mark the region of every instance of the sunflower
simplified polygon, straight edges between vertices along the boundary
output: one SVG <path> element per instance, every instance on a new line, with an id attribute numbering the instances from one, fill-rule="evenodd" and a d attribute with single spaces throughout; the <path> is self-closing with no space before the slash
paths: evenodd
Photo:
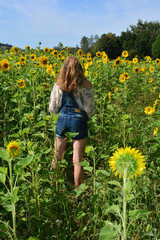
<path id="1" fill-rule="evenodd" d="M 52 71 L 52 75 L 54 79 L 56 78 L 56 74 L 55 71 Z"/>
<path id="2" fill-rule="evenodd" d="M 28 50 L 30 49 L 30 46 L 25 46 L 25 49 Z"/>
<path id="3" fill-rule="evenodd" d="M 21 62 L 25 62 L 26 61 L 26 57 L 21 57 L 20 60 Z"/>
<path id="4" fill-rule="evenodd" d="M 40 56 L 39 62 L 40 66 L 44 67 L 42 66 L 46 67 L 49 63 L 49 61 L 48 57 L 44 56 L 42 56 L 41 58 Z"/>
<path id="5" fill-rule="evenodd" d="M 51 74 L 53 70 L 52 64 L 48 65 L 47 64 L 47 68 L 46 72 L 49 74 Z"/>
<path id="6" fill-rule="evenodd" d="M 16 141 L 12 141 L 8 143 L 10 144 L 7 145 L 7 150 L 8 148 L 9 154 L 13 157 L 17 157 L 15 156 L 19 155 L 20 151 L 20 147 L 18 143 Z"/>
<path id="7" fill-rule="evenodd" d="M 34 118 L 33 115 L 28 115 L 28 119 L 31 120 L 35 119 Z"/>
<path id="8" fill-rule="evenodd" d="M 79 48 L 78 52 L 77 52 L 80 57 L 83 55 L 83 51 L 80 49 Z"/>
<path id="9" fill-rule="evenodd" d="M 154 72 L 155 71 L 155 67 L 151 66 L 149 70 L 151 71 L 149 72 Z"/>
<path id="10" fill-rule="evenodd" d="M 125 149 L 121 148 L 119 148 L 115 153 L 114 151 L 113 156 L 110 157 L 109 161 L 109 165 L 113 172 L 114 171 L 115 171 L 115 175 L 118 175 L 118 173 L 120 178 L 124 173 L 124 169 L 127 169 L 127 175 L 129 178 L 136 177 L 138 176 L 136 175 L 141 175 L 143 171 L 146 167 L 145 168 L 144 157 L 141 153 L 138 152 L 140 151 L 135 149 L 137 148 L 126 147 Z"/>
<path id="11" fill-rule="evenodd" d="M 103 54 L 102 58 L 104 59 L 108 59 L 108 55 L 107 54 Z"/>
<path id="12" fill-rule="evenodd" d="M 61 59 L 62 64 L 65 60 L 65 57 L 63 56 Z"/>
<path id="13" fill-rule="evenodd" d="M 42 50 L 46 53 L 50 51 L 49 50 L 48 47 L 46 47 Z"/>
<path id="14" fill-rule="evenodd" d="M 129 80 L 129 74 L 126 72 L 124 72 L 123 74 L 127 80 L 128 78 Z"/>
<path id="15" fill-rule="evenodd" d="M 139 62 L 138 61 L 138 58 L 133 58 L 132 62 L 135 63 Z"/>
<path id="16" fill-rule="evenodd" d="M 84 69 L 87 70 L 89 66 L 89 64 L 88 63 L 84 63 Z"/>
<path id="17" fill-rule="evenodd" d="M 31 54 L 30 58 L 31 58 L 32 61 L 35 61 L 36 57 L 36 55 L 35 54 Z"/>
<path id="18" fill-rule="evenodd" d="M 60 52 L 58 55 L 58 59 L 61 59 L 62 58 L 62 54 Z"/>
<path id="19" fill-rule="evenodd" d="M 153 112 L 155 112 L 157 103 L 158 103 L 158 100 L 156 99 L 153 105 Z"/>
<path id="20" fill-rule="evenodd" d="M 122 56 L 126 58 L 127 56 L 128 58 L 128 51 L 123 51 L 122 54 Z"/>
<path id="21" fill-rule="evenodd" d="M 7 59 L 3 59 L 1 62 L 1 69 L 4 71 L 8 71 L 10 68 L 10 64 L 8 60 Z"/>
<path id="22" fill-rule="evenodd" d="M 97 53 L 96 51 L 96 56 L 99 57 L 101 57 L 102 54 L 99 50 Z"/>
<path id="23" fill-rule="evenodd" d="M 144 68 L 140 68 L 140 72 L 144 72 L 146 70 Z"/>
<path id="24" fill-rule="evenodd" d="M 139 68 L 137 67 L 135 67 L 133 71 L 135 72 L 133 73 L 138 73 L 139 72 Z"/>
<path id="25" fill-rule="evenodd" d="M 59 55 L 58 54 L 58 51 L 56 50 L 55 50 L 51 53 L 55 56 Z"/>
<path id="26" fill-rule="evenodd" d="M 150 61 L 152 60 L 150 56 L 145 56 L 145 60 L 148 62 L 152 62 Z"/>
<path id="27" fill-rule="evenodd" d="M 114 90 L 115 94 L 118 90 L 118 87 L 117 86 Z"/>
<path id="28" fill-rule="evenodd" d="M 110 102 L 111 100 L 111 92 L 108 92 L 108 98 Z"/>
<path id="29" fill-rule="evenodd" d="M 144 111 L 145 113 L 146 114 L 151 115 L 154 111 L 152 107 L 148 106 L 149 107 L 146 107 Z"/>
<path id="30" fill-rule="evenodd" d="M 62 47 L 63 47 L 63 45 L 60 41 L 59 46 Z"/>
<path id="31" fill-rule="evenodd" d="M 88 59 L 88 64 L 91 66 L 93 63 L 91 59 L 89 61 Z"/>
<path id="32" fill-rule="evenodd" d="M 16 52 L 18 52 L 18 47 L 13 46 L 11 49 L 12 50 Z"/>
<path id="33" fill-rule="evenodd" d="M 71 51 L 71 47 L 67 47 L 67 51 L 70 52 Z"/>
<path id="34" fill-rule="evenodd" d="M 151 84 L 153 82 L 153 78 L 150 78 L 149 81 Z"/>
<path id="35" fill-rule="evenodd" d="M 155 61 L 158 66 L 160 63 L 160 59 L 156 59 Z"/>
<path id="36" fill-rule="evenodd" d="M 114 62 L 115 67 L 116 66 L 120 65 L 121 61 L 120 57 L 119 59 L 118 57 Z"/>
<path id="37" fill-rule="evenodd" d="M 90 59 L 91 59 L 92 56 L 90 52 L 87 53 L 87 58 Z"/>
<path id="38" fill-rule="evenodd" d="M 121 82 L 123 82 L 127 79 L 126 78 L 124 74 L 121 74 L 119 78 L 120 83 Z"/>
<path id="39" fill-rule="evenodd" d="M 44 83 L 43 86 L 43 88 L 47 89 L 49 85 L 49 83 Z"/>
<path id="40" fill-rule="evenodd" d="M 158 129 L 157 126 L 154 130 L 153 134 L 155 134 L 153 135 L 157 134 Z"/>
<path id="41" fill-rule="evenodd" d="M 18 82 L 18 87 L 20 88 L 24 88 L 26 85 L 25 81 L 22 79 L 21 78 Z"/>
<path id="42" fill-rule="evenodd" d="M 85 70 L 85 75 L 87 78 L 88 74 L 88 70 Z"/>

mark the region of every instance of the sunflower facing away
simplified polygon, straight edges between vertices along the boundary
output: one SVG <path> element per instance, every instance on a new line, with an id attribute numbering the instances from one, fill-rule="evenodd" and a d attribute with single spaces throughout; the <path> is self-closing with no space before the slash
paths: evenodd
<path id="1" fill-rule="evenodd" d="M 18 143 L 16 141 L 13 141 L 9 142 L 9 143 L 7 147 L 8 150 L 10 155 L 13 157 L 17 157 L 15 156 L 19 155 L 20 151 L 20 147 Z"/>
<path id="2" fill-rule="evenodd" d="M 131 149 L 131 147 L 127 147 L 125 148 L 126 149 L 120 148 L 112 154 L 114 155 L 110 157 L 109 161 L 109 165 L 113 172 L 114 171 L 115 171 L 115 175 L 118 175 L 118 173 L 120 178 L 123 174 L 125 169 L 127 168 L 127 176 L 131 178 L 133 177 L 137 177 L 137 175 L 141 175 L 143 171 L 146 167 L 145 168 L 144 157 L 140 152 L 139 154 L 139 150 L 137 150 L 134 148 Z"/>

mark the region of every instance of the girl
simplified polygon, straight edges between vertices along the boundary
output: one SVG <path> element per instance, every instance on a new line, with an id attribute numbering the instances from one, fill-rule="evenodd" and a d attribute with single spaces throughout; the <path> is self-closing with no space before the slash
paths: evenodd
<path id="1" fill-rule="evenodd" d="M 83 68 L 80 63 L 79 59 L 74 56 L 69 56 L 65 61 L 60 71 L 60 74 L 52 90 L 50 98 L 49 109 L 50 113 L 60 113 L 60 117 L 59 115 L 56 128 L 56 140 L 55 145 L 57 148 L 56 150 L 58 161 L 62 159 L 66 146 L 68 140 L 69 139 L 65 137 L 65 133 L 69 132 L 73 133 L 77 133 L 77 135 L 73 137 L 73 153 L 74 175 L 74 180 L 76 189 L 83 181 L 83 167 L 77 164 L 82 161 L 87 140 L 88 134 L 88 129 L 87 122 L 90 117 L 94 114 L 94 95 L 92 85 L 84 76 Z M 56 165 L 55 157 L 52 161 L 50 171 L 54 166 L 54 169 Z"/>

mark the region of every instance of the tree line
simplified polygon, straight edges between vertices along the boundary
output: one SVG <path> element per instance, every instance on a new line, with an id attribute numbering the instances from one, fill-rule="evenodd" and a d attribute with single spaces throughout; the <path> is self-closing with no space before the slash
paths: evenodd
<path id="1" fill-rule="evenodd" d="M 104 34 L 100 37 L 97 35 L 93 36 L 92 34 L 90 37 L 83 36 L 80 42 L 80 47 L 83 51 L 84 54 L 91 52 L 94 57 L 98 51 L 105 51 L 110 59 L 114 59 L 119 56 L 121 55 L 122 51 L 128 51 L 129 55 L 129 58 L 134 58 L 132 57 L 139 56 L 140 58 L 144 58 L 145 56 L 149 56 L 153 58 L 160 58 L 160 22 L 158 21 L 152 21 L 148 22 L 146 21 L 138 20 L 138 21 L 137 25 L 130 25 L 125 32 L 123 31 L 120 36 L 116 36 L 115 34 L 111 33 Z"/>

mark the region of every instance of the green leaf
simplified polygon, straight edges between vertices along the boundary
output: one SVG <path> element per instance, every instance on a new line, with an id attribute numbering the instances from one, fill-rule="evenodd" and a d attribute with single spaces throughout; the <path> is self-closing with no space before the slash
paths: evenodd
<path id="1" fill-rule="evenodd" d="M 5 186 L 6 176 L 6 175 L 2 173 L 0 173 L 0 182 L 4 184 Z"/>
<path id="2" fill-rule="evenodd" d="M 28 240 L 40 240 L 40 239 L 36 237 L 30 236 Z"/>
<path id="3" fill-rule="evenodd" d="M 42 120 L 43 121 L 39 121 L 34 127 L 36 128 L 44 126 L 46 126 L 46 122 Z"/>
<path id="4" fill-rule="evenodd" d="M 105 214 L 110 213 L 118 213 L 119 214 L 120 213 L 120 209 L 118 205 L 113 205 L 111 206 L 107 209 L 105 210 Z"/>
<path id="5" fill-rule="evenodd" d="M 96 189 L 102 189 L 103 187 L 103 185 L 99 182 L 95 182 L 95 185 Z"/>
<path id="6" fill-rule="evenodd" d="M 126 185 L 126 189 L 127 193 L 130 193 L 132 189 L 132 182 L 130 181 L 128 181 Z"/>
<path id="7" fill-rule="evenodd" d="M 5 174 L 6 176 L 7 174 L 7 172 L 8 168 L 4 167 L 0 167 L 0 172 Z"/>
<path id="8" fill-rule="evenodd" d="M 85 217 L 85 213 L 82 211 L 78 212 L 78 213 L 76 217 L 76 219 L 81 219 L 84 215 Z"/>
<path id="9" fill-rule="evenodd" d="M 10 204 L 12 203 L 9 202 L 3 202 L 2 205 L 8 212 L 10 212 L 14 210 L 14 206 Z"/>
<path id="10" fill-rule="evenodd" d="M 19 187 L 14 187 L 13 192 L 14 195 L 17 195 L 19 190 Z"/>
<path id="11" fill-rule="evenodd" d="M 27 156 L 26 158 L 22 159 L 14 166 L 14 170 L 17 172 L 22 171 L 20 170 L 26 167 L 26 166 L 32 162 L 34 156 Z"/>
<path id="12" fill-rule="evenodd" d="M 45 138 L 44 133 L 35 133 L 37 134 L 33 134 L 33 136 L 38 137 L 44 139 Z"/>
<path id="13" fill-rule="evenodd" d="M 93 205 L 97 200 L 98 200 L 99 196 L 100 195 L 96 194 L 92 197 L 91 201 Z"/>
<path id="14" fill-rule="evenodd" d="M 8 161 L 10 158 L 9 153 L 4 149 L 0 148 L 0 157 L 4 160 Z"/>
<path id="15" fill-rule="evenodd" d="M 74 133 L 68 132 L 64 135 L 68 138 L 71 138 L 76 136 L 80 133 Z"/>
<path id="16" fill-rule="evenodd" d="M 136 220 L 137 219 L 148 215 L 149 213 L 150 215 L 150 212 L 146 210 L 140 209 L 142 210 L 133 210 L 129 211 L 129 215 L 132 220 Z"/>
<path id="17" fill-rule="evenodd" d="M 45 147 L 42 149 L 42 153 L 45 154 L 47 154 L 53 149 Z"/>
<path id="18" fill-rule="evenodd" d="M 115 240 L 115 238 L 117 234 L 113 227 L 114 226 L 110 223 L 108 223 L 101 229 L 99 237 L 99 240 Z"/>
<path id="19" fill-rule="evenodd" d="M 80 165 L 84 167 L 88 167 L 89 166 L 89 162 L 87 161 L 81 161 L 83 162 L 79 162 L 78 165 Z"/>
<path id="20" fill-rule="evenodd" d="M 85 190 L 89 187 L 85 184 L 83 182 L 80 186 L 79 184 L 79 187 L 76 189 Z"/>
<path id="21" fill-rule="evenodd" d="M 115 185 L 119 187 L 122 187 L 120 183 L 117 181 L 109 181 L 108 184 Z"/>
<path id="22" fill-rule="evenodd" d="M 110 176 L 110 174 L 105 170 L 97 170 L 96 173 L 97 176 L 102 175 L 106 176 Z"/>
<path id="23" fill-rule="evenodd" d="M 89 167 L 84 167 L 84 170 L 87 171 L 91 172 L 92 174 L 93 168 L 94 167 L 87 166 Z"/>
<path id="24" fill-rule="evenodd" d="M 134 199 L 135 198 L 134 194 L 127 194 L 126 198 L 127 196 L 127 201 L 130 201 Z"/>
<path id="25" fill-rule="evenodd" d="M 76 195 L 75 198 L 76 196 L 76 198 L 80 196 L 81 194 L 82 193 L 89 187 L 83 183 L 80 185 L 79 186 L 75 191 Z"/>
<path id="26" fill-rule="evenodd" d="M 15 204 L 19 199 L 20 198 L 16 195 L 14 195 L 10 197 L 11 202 Z"/>

